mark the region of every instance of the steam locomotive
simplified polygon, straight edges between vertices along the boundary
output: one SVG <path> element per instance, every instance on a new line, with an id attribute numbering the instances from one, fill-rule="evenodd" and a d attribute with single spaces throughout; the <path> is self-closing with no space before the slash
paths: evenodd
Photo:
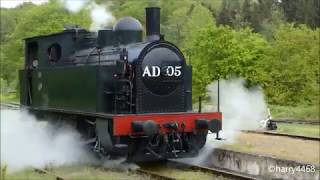
<path id="1" fill-rule="evenodd" d="M 59 126 L 70 126 L 78 130 L 91 148 L 96 152 L 103 155 L 118 155 L 125 156 L 134 161 L 189 157 L 195 156 L 204 145 L 209 131 L 218 135 L 222 127 L 222 114 L 218 112 L 193 112 L 192 105 L 192 67 L 188 65 L 181 51 L 173 44 L 164 40 L 164 36 L 160 34 L 160 7 L 148 7 L 146 11 L 146 33 L 145 40 L 143 40 L 143 28 L 139 21 L 131 17 L 125 17 L 117 21 L 113 27 L 102 29 L 97 32 L 91 32 L 78 27 L 67 28 L 62 32 L 54 34 L 33 37 L 25 39 L 25 68 L 19 71 L 20 85 L 20 104 L 41 119 L 45 119 Z"/>

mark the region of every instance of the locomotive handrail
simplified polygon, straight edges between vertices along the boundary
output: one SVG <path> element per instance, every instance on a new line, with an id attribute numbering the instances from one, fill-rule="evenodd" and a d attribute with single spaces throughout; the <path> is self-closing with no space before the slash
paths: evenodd
<path id="1" fill-rule="evenodd" d="M 217 85 L 217 111 L 220 112 L 220 83 L 218 78 Z"/>
<path id="2" fill-rule="evenodd" d="M 61 62 L 57 64 L 53 65 L 57 67 L 67 65 L 73 66 L 82 65 L 96 65 L 94 64 L 101 65 L 109 65 L 107 64 L 102 64 L 105 62 L 115 62 L 119 60 L 120 59 L 116 59 L 100 60 L 99 62 L 99 58 L 98 60 L 86 60 L 86 62 L 74 62 L 73 60 Z M 44 69 L 49 67 L 42 67 L 40 68 L 36 68 L 39 69 Z"/>

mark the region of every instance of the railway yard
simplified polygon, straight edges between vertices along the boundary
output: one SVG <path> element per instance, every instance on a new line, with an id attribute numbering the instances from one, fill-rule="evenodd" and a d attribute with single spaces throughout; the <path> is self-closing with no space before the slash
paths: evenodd
<path id="1" fill-rule="evenodd" d="M 320 180 L 320 71 L 319 67 L 320 49 L 320 0 L 146 0 L 0 0 L 1 19 L 0 28 L 0 180 L 217 180 Z"/>
<path id="2" fill-rule="evenodd" d="M 41 168 L 29 168 L 22 171 L 11 173 L 6 172 L 6 167 L 2 167 L 1 172 L 2 179 L 52 179 L 61 180 L 94 179 L 162 179 L 166 180 L 175 179 L 268 179 L 272 178 L 289 179 L 319 179 L 319 164 L 320 141 L 319 136 L 307 136 L 300 134 L 272 131 L 266 131 L 240 131 L 233 143 L 224 144 L 224 142 L 216 148 L 206 157 L 204 162 L 200 163 L 194 163 L 193 159 L 183 160 L 171 160 L 151 163 L 125 164 L 119 163 L 111 167 L 102 165 L 83 164 L 58 166 L 59 167 L 49 165 Z M 6 109 L 19 110 L 17 104 L 1 104 L 1 110 Z M 294 172 L 284 172 L 281 168 L 287 168 L 290 167 L 294 168 L 301 167 Z M 278 123 L 289 124 L 302 124 L 289 120 Z M 307 125 L 319 127 L 319 123 L 315 121 Z M 276 166 L 280 169 L 275 170 Z M 209 144 L 211 139 L 209 137 Z"/>

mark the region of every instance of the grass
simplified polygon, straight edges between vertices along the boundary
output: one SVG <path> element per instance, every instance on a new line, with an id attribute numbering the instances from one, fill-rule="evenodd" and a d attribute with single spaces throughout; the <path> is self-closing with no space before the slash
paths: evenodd
<path id="1" fill-rule="evenodd" d="M 307 120 L 319 120 L 319 112 L 319 105 L 312 105 L 306 106 L 308 105 L 292 106 L 285 106 L 273 105 L 269 105 L 273 119 L 288 119 Z"/>
<path id="2" fill-rule="evenodd" d="M 53 177 L 45 174 L 40 174 L 36 172 L 32 169 L 25 169 L 27 170 L 20 171 L 9 173 L 7 173 L 3 178 L 2 176 L 3 180 L 53 180 L 57 179 Z"/>
<path id="3" fill-rule="evenodd" d="M 284 133 L 286 133 L 296 135 L 308 136 L 315 137 L 320 137 L 320 125 L 316 125 L 298 124 L 294 124 L 278 123 L 277 125 L 278 127 L 277 132 Z"/>
<path id="4" fill-rule="evenodd" d="M 224 145 L 223 148 L 224 148 L 236 151 L 243 152 L 252 152 L 254 149 L 254 145 L 248 142 L 244 142 L 242 143 L 236 143 Z"/>
<path id="5" fill-rule="evenodd" d="M 74 165 L 73 166 L 69 166 L 51 167 L 49 171 L 55 174 L 65 178 L 69 180 L 115 180 L 113 179 L 120 180 L 148 180 L 152 178 L 144 175 L 140 175 L 134 172 L 109 170 L 104 170 L 100 168 L 96 168 L 88 166 Z M 212 174 L 208 174 L 203 172 L 190 170 L 178 170 L 174 168 L 169 168 L 161 165 L 155 166 L 154 165 L 149 167 L 149 169 L 158 173 L 161 174 L 179 179 L 194 180 L 201 179 L 205 180 L 206 179 L 220 179 L 222 180 L 226 178 L 219 176 L 213 176 Z M 4 180 L 55 180 L 55 178 L 49 175 L 44 174 L 40 174 L 36 172 L 32 169 L 27 169 L 25 170 L 6 174 Z"/>
<path id="6" fill-rule="evenodd" d="M 72 166 L 65 166 L 55 167 L 49 170 L 55 174 L 65 178 L 69 180 L 115 180 L 113 179 L 122 180 L 146 180 L 151 178 L 141 175 L 139 175 L 133 172 L 120 171 L 116 171 L 104 170 L 87 166 L 74 165 Z M 56 178 L 52 176 L 44 174 L 40 174 L 34 171 L 34 170 L 30 168 L 20 171 L 18 171 L 10 173 L 6 173 L 2 179 L 0 180 L 55 180 Z"/>
<path id="7" fill-rule="evenodd" d="M 10 103 L 19 103 L 19 99 L 18 95 L 14 92 L 12 93 L 5 93 L 7 94 L 1 93 L 0 96 L 0 100 L 1 102 Z"/>
<path id="8" fill-rule="evenodd" d="M 5 166 L 0 166 L 0 167 L 1 172 L 0 170 L 1 175 L 0 173 L 1 180 L 5 180 L 5 178 L 7 174 L 7 165 L 3 165 Z"/>
<path id="9" fill-rule="evenodd" d="M 155 163 L 145 163 L 143 167 L 143 168 L 152 172 L 156 172 L 156 173 L 171 177 L 175 179 L 188 180 L 199 180 L 197 179 L 206 180 L 213 180 L 211 179 L 224 180 L 228 178 L 226 178 L 218 175 L 214 175 L 204 172 L 186 169 L 180 168 L 182 169 L 178 169 L 174 167 L 170 167 L 170 165 Z"/>
<path id="10" fill-rule="evenodd" d="M 148 179 L 147 177 L 139 175 L 135 173 L 127 172 L 129 171 L 104 170 L 100 168 L 98 168 L 87 166 L 75 165 L 73 166 L 65 166 L 54 168 L 53 171 L 57 174 L 61 175 L 60 174 L 64 177 L 69 180 L 111 180 L 115 179 L 124 180 L 143 180 Z"/>

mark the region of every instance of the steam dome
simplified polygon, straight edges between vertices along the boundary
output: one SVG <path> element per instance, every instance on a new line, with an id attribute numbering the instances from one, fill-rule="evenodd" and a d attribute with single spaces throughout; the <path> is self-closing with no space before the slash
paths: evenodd
<path id="1" fill-rule="evenodd" d="M 130 30 L 137 31 L 142 31 L 142 26 L 140 22 L 136 19 L 132 17 L 124 17 L 117 21 L 118 22 L 114 25 L 113 30 L 116 31 Z"/>

